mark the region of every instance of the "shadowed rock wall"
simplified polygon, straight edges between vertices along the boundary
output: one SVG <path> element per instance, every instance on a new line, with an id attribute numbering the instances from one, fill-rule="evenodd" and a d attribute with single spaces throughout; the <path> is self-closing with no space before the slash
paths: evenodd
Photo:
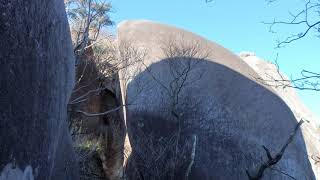
<path id="1" fill-rule="evenodd" d="M 27 179 L 68 179 L 72 180 L 79 179 L 78 172 L 78 167 L 66 123 L 67 105 L 73 85 L 74 65 L 74 60 L 69 30 L 63 0 L 38 1 L 5 0 L 0 2 L 0 116 L 0 179 L 17 179 L 21 177 L 22 171 Z"/>

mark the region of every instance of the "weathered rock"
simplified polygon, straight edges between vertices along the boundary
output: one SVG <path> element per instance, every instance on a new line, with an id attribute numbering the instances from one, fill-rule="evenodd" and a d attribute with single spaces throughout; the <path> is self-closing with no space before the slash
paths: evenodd
<path id="1" fill-rule="evenodd" d="M 0 116 L 0 169 L 1 179 L 67 179 L 74 180 L 79 179 L 78 166 L 72 146 L 70 135 L 67 128 L 66 117 L 67 104 L 73 86 L 74 60 L 68 24 L 63 1 L 59 0 L 39 1 L 5 0 L 0 2 Z"/>
<path id="2" fill-rule="evenodd" d="M 285 75 L 281 73 L 276 65 L 265 61 L 254 55 L 254 53 L 241 53 L 240 57 L 258 73 L 255 78 L 263 84 L 265 84 L 272 88 L 286 103 L 289 107 L 297 119 L 303 119 L 307 122 L 301 127 L 304 138 L 306 144 L 307 150 L 312 167 L 316 175 L 316 177 L 320 177 L 320 164 L 316 161 L 319 161 L 320 151 L 320 132 L 319 125 L 320 121 L 300 100 L 294 88 L 289 88 L 277 87 L 278 83 L 273 81 L 270 78 L 281 80 L 281 79 L 290 80 Z"/>
<path id="3" fill-rule="evenodd" d="M 127 79 L 121 82 L 123 98 L 128 105 L 125 110 L 128 133 L 132 148 L 132 152 L 126 167 L 128 179 L 184 179 L 188 177 L 192 179 L 247 179 L 246 168 L 253 174 L 256 169 L 267 157 L 262 146 L 268 147 L 273 155 L 278 152 L 288 139 L 297 123 L 296 119 L 291 111 L 285 103 L 271 88 L 265 87 L 256 82 L 252 77 L 258 74 L 240 58 L 222 47 L 191 33 L 172 27 L 147 21 L 125 21 L 118 26 L 118 42 L 123 43 L 129 41 L 139 50 L 148 52 L 144 62 L 127 68 L 120 73 L 120 80 Z M 297 179 L 316 179 L 309 161 L 304 138 L 299 130 L 293 141 L 288 147 L 279 163 L 274 166 L 275 170 L 268 169 L 264 174 L 265 179 L 291 179 L 289 175 Z M 167 53 L 172 50 L 180 53 Z M 180 89 L 181 82 L 185 82 Z M 287 175 L 278 171 L 284 171 Z M 200 52 L 195 54 L 194 50 Z M 188 75 L 184 77 L 186 71 Z"/>

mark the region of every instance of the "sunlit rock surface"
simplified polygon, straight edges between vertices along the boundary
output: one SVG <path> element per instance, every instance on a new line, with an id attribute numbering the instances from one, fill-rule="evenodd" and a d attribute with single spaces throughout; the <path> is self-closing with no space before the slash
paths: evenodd
<path id="1" fill-rule="evenodd" d="M 261 163 L 267 159 L 265 152 L 261 146 L 266 145 L 274 156 L 285 143 L 293 131 L 297 121 L 291 110 L 272 88 L 265 87 L 256 82 L 253 76 L 258 76 L 257 72 L 242 59 L 219 45 L 189 32 L 177 28 L 148 21 L 124 21 L 118 27 L 118 43 L 128 43 L 144 54 L 143 62 L 132 65 L 122 71 L 120 77 L 123 99 L 126 104 L 125 115 L 132 152 L 126 164 L 126 175 L 132 179 L 149 179 L 153 178 L 164 179 L 183 179 L 187 176 L 191 179 L 247 179 L 246 168 L 253 174 Z M 300 129 L 291 144 L 287 148 L 283 157 L 273 170 L 269 169 L 264 172 L 265 179 L 292 179 L 287 175 L 278 172 L 282 171 L 297 179 L 315 179 L 310 160 L 308 158 L 306 143 L 311 142 L 310 136 L 303 136 Z M 196 55 L 192 58 L 181 57 L 169 58 L 164 51 L 167 42 L 177 42 L 185 48 L 196 43 L 202 53 L 211 52 L 204 57 Z M 186 84 L 179 91 L 177 106 L 173 113 L 172 104 L 173 99 L 170 95 L 170 90 L 174 90 L 177 84 L 172 83 L 176 79 L 175 75 L 183 73 L 183 66 L 189 63 L 194 66 L 185 80 Z M 195 154 L 194 159 L 191 155 L 194 148 Z M 176 67 L 175 73 L 171 67 Z M 197 142 L 193 140 L 196 135 Z"/>

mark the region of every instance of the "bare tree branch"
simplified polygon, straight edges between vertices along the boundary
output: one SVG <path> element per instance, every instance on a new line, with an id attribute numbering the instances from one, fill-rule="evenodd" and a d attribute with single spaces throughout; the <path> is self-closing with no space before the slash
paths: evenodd
<path id="1" fill-rule="evenodd" d="M 259 180 L 263 177 L 265 169 L 271 168 L 278 163 L 281 159 L 285 151 L 288 146 L 293 140 L 299 128 L 302 124 L 305 121 L 301 120 L 300 120 L 295 127 L 293 132 L 290 135 L 288 139 L 277 154 L 273 157 L 272 156 L 269 149 L 264 146 L 263 147 L 267 154 L 268 158 L 268 160 L 264 162 L 256 168 L 259 169 L 253 175 L 248 171 L 250 170 L 246 170 L 246 174 L 247 174 L 249 180 Z"/>
<path id="2" fill-rule="evenodd" d="M 269 32 L 275 33 L 276 32 L 272 29 L 276 26 L 279 25 L 287 25 L 292 26 L 303 25 L 305 26 L 303 30 L 301 32 L 294 34 L 291 35 L 282 40 L 278 40 L 277 47 L 278 48 L 282 47 L 293 42 L 303 38 L 313 29 L 317 29 L 319 32 L 320 24 L 320 16 L 318 15 L 314 15 L 318 17 L 318 19 L 314 20 L 313 18 L 312 21 L 308 18 L 313 14 L 311 13 L 318 13 L 318 11 L 319 10 L 315 9 L 320 7 L 320 3 L 318 2 L 314 3 L 309 0 L 305 3 L 305 7 L 301 10 L 298 13 L 294 14 L 290 12 L 291 18 L 292 16 L 291 20 L 285 21 L 278 21 L 275 19 L 271 22 L 262 22 L 265 24 L 269 25 Z M 273 2 L 277 0 L 267 0 L 268 4 Z"/>
<path id="3" fill-rule="evenodd" d="M 81 56 L 83 53 L 89 42 L 92 42 L 97 40 L 99 36 L 101 29 L 105 27 L 113 24 L 108 14 L 111 10 L 111 5 L 105 0 L 69 0 L 65 2 L 67 12 L 71 26 L 72 32 L 76 32 L 76 38 L 74 38 L 74 49 L 75 53 Z"/>
<path id="4" fill-rule="evenodd" d="M 166 137 L 160 137 L 164 140 L 155 139 L 152 133 L 145 135 L 145 137 L 139 138 L 139 143 L 144 147 L 138 150 L 140 151 L 135 153 L 136 159 L 135 165 L 137 166 L 135 174 L 144 179 L 151 177 L 155 179 L 173 179 L 177 178 L 177 169 L 182 168 L 187 168 L 185 174 L 181 174 L 187 178 L 188 178 L 194 163 L 197 140 L 196 135 L 192 137 L 192 142 L 190 143 L 183 138 L 182 134 L 189 128 L 183 118 L 184 112 L 180 110 L 183 103 L 181 99 L 181 94 L 186 87 L 198 80 L 202 77 L 203 72 L 195 71 L 202 62 L 208 57 L 210 53 L 209 49 L 198 41 L 186 41 L 186 39 L 176 34 L 169 39 L 161 39 L 159 43 L 161 45 L 162 55 L 161 59 L 164 59 L 167 66 L 170 79 L 167 81 L 162 81 L 156 72 L 146 63 L 143 60 L 141 61 L 142 69 L 146 71 L 153 82 L 154 82 L 163 90 L 169 101 L 168 112 L 168 120 L 175 124 L 173 134 Z M 190 154 L 191 150 L 191 160 L 187 161 L 184 157 Z M 144 135 L 144 132 L 138 132 L 143 135 Z M 148 157 L 144 156 L 149 153 Z M 195 74 L 199 72 L 199 76 Z"/>
<path id="5" fill-rule="evenodd" d="M 320 156 L 318 155 L 312 155 L 311 158 L 315 161 L 314 164 L 316 164 L 320 163 Z"/>
<path id="6" fill-rule="evenodd" d="M 320 74 L 318 73 L 306 70 L 302 70 L 300 74 L 302 76 L 298 78 L 290 77 L 292 78 L 288 79 L 285 76 L 284 77 L 280 71 L 280 67 L 276 58 L 274 65 L 276 66 L 276 75 L 272 75 L 267 73 L 264 75 L 267 77 L 252 77 L 254 78 L 259 82 L 266 86 L 285 89 L 286 88 L 293 88 L 301 90 L 303 90 L 320 91 Z"/>
<path id="7" fill-rule="evenodd" d="M 189 175 L 191 171 L 191 169 L 194 163 L 195 155 L 197 140 L 197 135 L 193 135 L 193 143 L 191 155 L 191 160 L 186 172 L 185 176 L 185 180 L 188 180 L 189 179 Z"/>
<path id="8" fill-rule="evenodd" d="M 106 115 L 120 110 L 122 107 L 127 106 L 129 105 L 122 105 L 120 106 L 119 106 L 113 109 L 100 113 L 89 113 L 84 111 L 78 110 L 74 111 L 80 113 L 81 113 L 86 116 L 89 117 L 93 117 Z"/>

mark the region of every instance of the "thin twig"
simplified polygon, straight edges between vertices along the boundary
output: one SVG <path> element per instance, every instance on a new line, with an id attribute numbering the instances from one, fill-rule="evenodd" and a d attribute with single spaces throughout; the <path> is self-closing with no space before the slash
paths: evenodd
<path id="1" fill-rule="evenodd" d="M 80 110 L 78 110 L 74 111 L 82 114 L 88 117 L 93 117 L 106 115 L 117 111 L 121 109 L 122 107 L 127 106 L 129 105 L 122 105 L 120 106 L 119 106 L 113 109 L 100 113 L 91 113 Z"/>

